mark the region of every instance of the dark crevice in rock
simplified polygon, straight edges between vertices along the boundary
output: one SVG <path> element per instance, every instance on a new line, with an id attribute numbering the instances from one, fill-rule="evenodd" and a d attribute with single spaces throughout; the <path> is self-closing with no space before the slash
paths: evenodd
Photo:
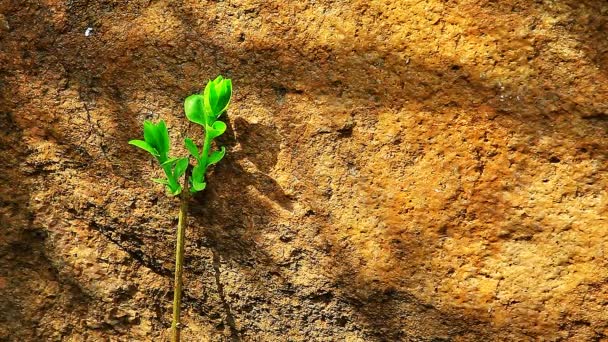
<path id="1" fill-rule="evenodd" d="M 101 225 L 93 221 L 90 224 L 91 228 L 97 231 L 105 237 L 111 242 L 138 262 L 143 266 L 149 269 L 155 273 L 164 277 L 172 278 L 173 274 L 172 270 L 162 267 L 158 261 L 152 257 L 143 253 L 143 251 L 139 249 L 133 250 L 123 245 L 123 237 L 128 238 L 123 235 L 125 234 L 116 233 L 114 229 L 107 226 Z M 119 238 L 117 239 L 112 235 L 118 234 Z"/>
<path id="2" fill-rule="evenodd" d="M 230 335 L 231 341 L 236 342 L 240 341 L 239 332 L 235 322 L 234 316 L 232 313 L 231 307 L 226 298 L 223 284 L 221 282 L 220 260 L 220 256 L 212 249 L 213 259 L 213 265 L 215 280 L 219 296 L 226 315 L 226 322 L 230 329 Z"/>

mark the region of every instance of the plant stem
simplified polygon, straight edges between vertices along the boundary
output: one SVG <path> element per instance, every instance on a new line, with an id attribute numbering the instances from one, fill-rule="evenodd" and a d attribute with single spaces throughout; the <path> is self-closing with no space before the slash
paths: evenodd
<path id="1" fill-rule="evenodd" d="M 174 285 L 173 314 L 172 325 L 172 342 L 180 342 L 181 325 L 180 316 L 181 311 L 182 279 L 184 253 L 185 231 L 187 227 L 188 213 L 188 202 L 190 194 L 189 185 L 189 172 L 186 172 L 184 186 L 181 193 L 181 202 L 178 220 L 176 250 L 175 276 Z"/>
<path id="2" fill-rule="evenodd" d="M 201 160 L 199 161 L 204 167 L 203 175 L 207 174 L 206 173 L 207 165 L 207 158 L 208 160 L 209 153 L 211 146 L 211 142 L 212 140 L 207 132 L 207 128 L 205 131 L 205 136 L 202 153 L 201 154 Z"/>

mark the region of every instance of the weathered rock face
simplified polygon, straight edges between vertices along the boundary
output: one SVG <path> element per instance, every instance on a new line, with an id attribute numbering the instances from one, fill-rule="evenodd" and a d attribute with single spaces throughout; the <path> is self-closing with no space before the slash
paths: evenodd
<path id="1" fill-rule="evenodd" d="M 0 340 L 15 341 L 158 341 L 166 339 L 170 320 L 173 248 L 178 203 L 148 179 L 159 175 L 156 166 L 126 142 L 140 136 L 143 119 L 167 120 L 174 144 L 202 133 L 183 118 L 182 100 L 220 73 L 234 80 L 235 94 L 228 116 L 229 132 L 219 140 L 230 152 L 210 175 L 208 191 L 192 201 L 185 277 L 184 340 L 307 341 L 493 341 L 553 340 L 594 341 L 608 338 L 608 169 L 608 3 L 599 0 L 489 1 L 273 1 L 0 1 L 0 224 Z"/>

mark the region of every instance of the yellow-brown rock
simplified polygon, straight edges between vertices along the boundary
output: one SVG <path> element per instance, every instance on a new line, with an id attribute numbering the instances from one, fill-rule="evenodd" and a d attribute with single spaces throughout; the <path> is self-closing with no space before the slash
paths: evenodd
<path id="1" fill-rule="evenodd" d="M 220 73 L 234 80 L 235 95 L 227 118 L 230 129 L 220 140 L 229 153 L 210 175 L 208 191 L 193 200 L 187 246 L 184 305 L 184 341 L 602 341 L 608 339 L 608 2 L 596 0 L 425 0 L 285 1 L 267 0 L 191 1 L 0 1 L 0 341 L 166 341 L 170 319 L 173 249 L 178 202 L 149 180 L 158 174 L 156 166 L 126 142 L 140 136 L 143 119 L 166 120 L 179 153 L 183 137 L 202 133 L 183 118 L 182 100 Z"/>

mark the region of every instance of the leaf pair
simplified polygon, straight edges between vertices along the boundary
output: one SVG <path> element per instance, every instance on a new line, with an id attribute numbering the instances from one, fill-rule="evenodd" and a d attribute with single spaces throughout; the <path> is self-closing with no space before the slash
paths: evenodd
<path id="1" fill-rule="evenodd" d="M 203 160 L 202 156 L 199 152 L 198 148 L 194 142 L 190 138 L 186 138 L 184 142 L 187 149 L 190 153 L 200 164 Z M 215 164 L 221 160 L 225 154 L 225 148 L 223 145 L 220 150 L 212 152 L 208 157 L 206 161 L 206 166 L 210 165 Z"/>
<path id="2" fill-rule="evenodd" d="M 199 153 L 199 150 L 195 143 L 187 137 L 184 142 L 186 147 L 192 156 L 197 160 L 197 165 L 193 166 L 192 174 L 190 179 L 191 183 L 191 192 L 196 192 L 204 190 L 206 186 L 205 179 L 205 174 L 208 166 L 218 163 L 224 156 L 226 151 L 225 147 L 222 146 L 220 150 L 214 151 L 209 154 L 209 148 L 211 144 L 212 135 L 207 134 L 202 153 Z"/>
<path id="3" fill-rule="evenodd" d="M 165 122 L 161 120 L 159 123 L 155 124 L 147 120 L 144 123 L 144 140 L 132 140 L 128 143 L 146 151 L 153 155 L 157 160 L 163 169 L 167 178 L 153 179 L 155 182 L 166 185 L 172 195 L 177 195 L 181 192 L 182 188 L 179 182 L 179 178 L 184 174 L 188 166 L 188 158 L 168 158 L 168 154 L 170 149 L 170 143 L 167 128 Z"/>
<path id="4" fill-rule="evenodd" d="M 144 140 L 131 140 L 129 143 L 146 151 L 153 155 L 162 165 L 167 159 L 168 153 L 170 148 L 167 128 L 165 122 L 161 120 L 157 125 L 148 120 L 144 120 Z"/>
<path id="5" fill-rule="evenodd" d="M 186 98 L 184 105 L 186 115 L 189 120 L 205 127 L 209 126 L 213 127 L 216 120 L 228 108 L 232 93 L 232 83 L 230 79 L 225 79 L 220 75 L 214 80 L 208 82 L 202 94 L 194 94 Z M 220 127 L 214 127 L 215 130 L 220 130 Z"/>
<path id="6" fill-rule="evenodd" d="M 179 180 L 185 173 L 188 167 L 189 163 L 188 158 L 171 158 L 161 165 L 168 179 L 161 179 L 160 183 L 157 178 L 152 180 L 162 184 L 166 184 L 170 191 L 171 195 L 177 195 L 181 193 L 182 187 Z"/>
<path id="7" fill-rule="evenodd" d="M 195 143 L 190 139 L 186 138 L 184 142 L 186 147 L 190 153 L 197 161 L 197 165 L 194 166 L 191 178 L 192 192 L 196 192 L 204 190 L 206 184 L 204 180 L 204 176 L 206 172 L 208 166 L 218 163 L 224 156 L 226 151 L 223 145 L 220 150 L 214 151 L 205 159 L 202 154 L 199 153 L 199 150 Z"/>

